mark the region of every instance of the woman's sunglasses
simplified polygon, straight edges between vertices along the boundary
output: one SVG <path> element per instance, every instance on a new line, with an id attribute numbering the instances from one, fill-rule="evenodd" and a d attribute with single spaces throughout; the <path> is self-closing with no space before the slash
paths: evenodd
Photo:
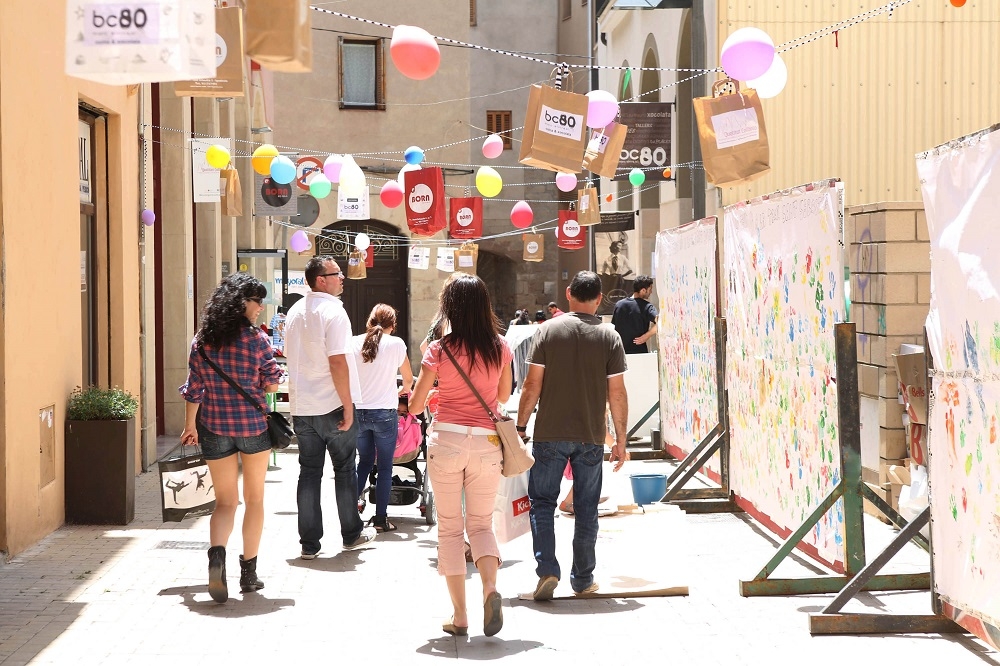
<path id="1" fill-rule="evenodd" d="M 250 297 L 245 300 L 250 301 L 252 301 L 259 305 L 263 305 L 262 304 L 263 299 L 258 297 Z"/>

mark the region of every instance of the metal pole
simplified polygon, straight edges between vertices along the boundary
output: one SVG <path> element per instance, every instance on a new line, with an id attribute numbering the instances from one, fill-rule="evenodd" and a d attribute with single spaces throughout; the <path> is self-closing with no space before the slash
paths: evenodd
<path id="1" fill-rule="evenodd" d="M 693 221 L 706 217 L 706 182 L 704 169 L 700 166 L 702 157 L 696 117 L 692 112 L 691 121 L 692 160 L 695 164 L 690 167 L 692 182 Z M 707 69 L 707 45 L 704 0 L 693 0 L 691 12 L 691 67 L 695 69 Z M 698 76 L 691 81 L 692 108 L 694 98 L 706 96 L 707 85 L 704 76 Z"/>
<path id="2" fill-rule="evenodd" d="M 860 406 L 857 373 L 857 348 L 856 327 L 854 323 L 843 323 L 835 325 L 839 439 L 840 443 L 841 483 L 845 484 L 844 501 L 845 554 L 845 568 L 847 576 L 855 576 L 865 567 L 865 543 L 863 517 L 860 436 Z"/>
<path id="3" fill-rule="evenodd" d="M 587 4 L 588 38 L 589 92 L 598 89 L 599 83 L 597 71 L 594 67 L 596 46 L 595 33 L 597 1 L 593 0 Z M 595 235 L 592 230 L 587 234 L 588 256 L 588 270 L 596 272 L 595 247 Z M 594 187 L 599 187 L 599 178 L 591 172 L 590 180 Z"/>

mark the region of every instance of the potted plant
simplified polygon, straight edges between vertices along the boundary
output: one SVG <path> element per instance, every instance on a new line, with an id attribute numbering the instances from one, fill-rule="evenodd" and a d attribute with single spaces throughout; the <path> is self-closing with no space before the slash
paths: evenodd
<path id="1" fill-rule="evenodd" d="M 68 402 L 65 432 L 65 511 L 67 523 L 88 524 L 129 524 L 135 517 L 135 457 L 134 418 L 138 405 L 137 399 L 127 391 L 119 388 L 104 389 L 92 386 L 85 389 L 78 387 L 71 394 Z"/>

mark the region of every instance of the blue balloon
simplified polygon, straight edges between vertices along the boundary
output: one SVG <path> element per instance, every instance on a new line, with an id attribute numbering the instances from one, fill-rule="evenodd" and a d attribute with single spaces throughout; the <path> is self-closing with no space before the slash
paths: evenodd
<path id="1" fill-rule="evenodd" d="M 420 164 L 424 158 L 424 153 L 422 149 L 416 146 L 410 146 L 404 153 L 404 158 L 407 163 L 413 165 Z"/>
<path id="2" fill-rule="evenodd" d="M 272 160 L 270 167 L 270 173 L 271 177 L 276 183 L 283 184 L 289 184 L 296 178 L 296 168 L 293 162 L 287 156 L 279 155 Z"/>

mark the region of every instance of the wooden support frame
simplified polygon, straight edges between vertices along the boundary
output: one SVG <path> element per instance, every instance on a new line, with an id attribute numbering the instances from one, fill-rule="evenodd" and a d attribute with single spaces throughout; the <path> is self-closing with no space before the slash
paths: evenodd
<path id="1" fill-rule="evenodd" d="M 835 326 L 838 409 L 838 416 L 841 450 L 841 481 L 801 525 L 785 541 L 771 559 L 751 581 L 740 581 L 740 595 L 745 596 L 765 596 L 825 593 L 840 591 L 865 569 L 865 545 L 863 515 L 863 501 L 865 486 L 861 477 L 860 420 L 860 402 L 858 389 L 856 328 L 854 323 L 842 323 Z M 769 577 L 828 510 L 832 508 L 838 499 L 843 499 L 845 520 L 845 576 L 825 576 L 797 579 L 770 579 Z M 930 589 L 930 573 L 876 576 L 880 565 L 872 570 L 858 590 L 911 590 Z M 898 514 L 890 509 L 892 521 L 906 523 Z M 919 526 L 906 536 L 908 541 L 918 531 Z M 874 504 L 884 512 L 885 502 Z"/>
<path id="2" fill-rule="evenodd" d="M 725 379 L 727 325 L 725 317 L 715 317 L 715 339 L 718 423 L 709 433 L 680 463 L 667 479 L 667 491 L 659 501 L 677 503 L 685 512 L 696 513 L 723 512 L 740 512 L 733 499 L 729 484 L 729 445 L 728 400 Z M 720 452 L 720 488 L 685 489 L 684 487 L 716 452 Z"/>

